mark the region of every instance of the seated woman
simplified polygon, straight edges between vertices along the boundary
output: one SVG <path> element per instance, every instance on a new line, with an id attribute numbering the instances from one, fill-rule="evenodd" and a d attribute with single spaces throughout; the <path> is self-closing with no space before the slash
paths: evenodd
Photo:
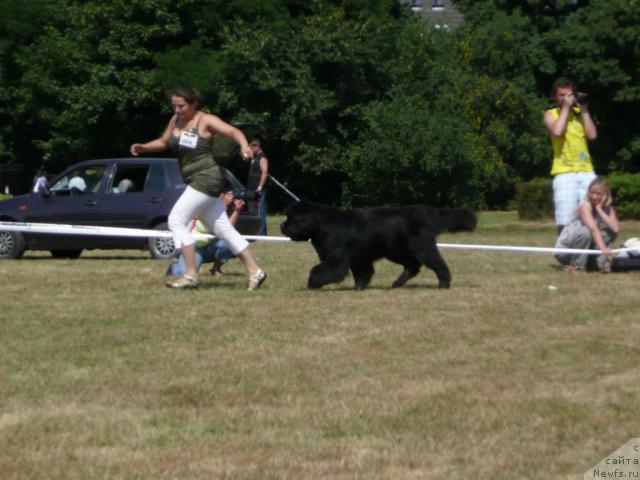
<path id="1" fill-rule="evenodd" d="M 590 183 L 585 199 L 579 205 L 571 222 L 561 232 L 556 243 L 556 248 L 589 249 L 597 248 L 603 252 L 596 259 L 597 265 L 601 272 L 608 274 L 611 270 L 611 262 L 612 252 L 609 246 L 615 239 L 619 231 L 619 224 L 616 213 L 612 205 L 611 189 L 603 179 L 597 178 Z M 586 270 L 589 254 L 578 254 L 560 253 L 555 255 L 556 259 L 565 266 L 565 270 L 571 273 Z"/>

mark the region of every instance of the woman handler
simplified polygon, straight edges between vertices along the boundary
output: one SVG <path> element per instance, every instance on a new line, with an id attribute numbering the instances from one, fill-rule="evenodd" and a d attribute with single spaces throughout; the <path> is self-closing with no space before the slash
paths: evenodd
<path id="1" fill-rule="evenodd" d="M 169 215 L 168 224 L 173 236 L 176 248 L 180 249 L 185 261 L 185 274 L 169 286 L 173 288 L 194 288 L 198 286 L 198 277 L 195 265 L 195 241 L 191 235 L 188 226 L 191 219 L 200 217 L 216 236 L 224 241 L 233 253 L 242 261 L 249 275 L 248 290 L 254 290 L 262 284 L 268 275 L 258 266 L 248 247 L 248 243 L 230 223 L 223 204 L 219 197 L 224 187 L 224 181 L 220 167 L 216 163 L 211 153 L 213 135 L 222 134 L 236 141 L 240 146 L 243 159 L 248 160 L 252 157 L 252 151 L 243 133 L 214 115 L 205 113 L 198 109 L 199 92 L 192 88 L 176 88 L 172 93 L 171 103 L 174 114 L 161 137 L 143 144 L 135 143 L 131 145 L 130 151 L 133 156 L 171 149 L 177 156 L 187 188 L 177 201 Z"/>

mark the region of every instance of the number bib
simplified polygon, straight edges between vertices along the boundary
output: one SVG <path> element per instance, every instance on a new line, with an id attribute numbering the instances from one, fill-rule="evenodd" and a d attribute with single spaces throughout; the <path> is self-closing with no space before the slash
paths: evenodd
<path id="1" fill-rule="evenodd" d="M 198 134 L 193 132 L 183 131 L 179 138 L 179 146 L 189 149 L 195 149 L 197 145 L 198 139 Z"/>

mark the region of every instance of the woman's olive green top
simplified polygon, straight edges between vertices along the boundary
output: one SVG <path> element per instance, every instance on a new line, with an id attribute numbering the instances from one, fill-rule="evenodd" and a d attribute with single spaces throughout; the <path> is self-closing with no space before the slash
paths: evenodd
<path id="1" fill-rule="evenodd" d="M 198 135 L 198 127 L 184 130 L 180 136 L 176 136 L 172 133 L 169 140 L 169 147 L 177 157 L 185 183 L 195 189 L 210 196 L 217 197 L 222 193 L 224 186 L 224 179 L 219 165 L 215 162 L 211 150 L 213 138 L 206 139 Z"/>

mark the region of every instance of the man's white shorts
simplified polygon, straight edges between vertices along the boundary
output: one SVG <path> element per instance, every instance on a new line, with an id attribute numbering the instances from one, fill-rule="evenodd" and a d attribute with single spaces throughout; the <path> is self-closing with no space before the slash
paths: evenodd
<path id="1" fill-rule="evenodd" d="M 577 208 L 579 203 L 585 198 L 590 184 L 596 177 L 595 172 L 570 172 L 555 175 L 553 182 L 553 191 L 555 211 L 555 221 L 557 225 L 566 225 L 570 223 Z"/>

